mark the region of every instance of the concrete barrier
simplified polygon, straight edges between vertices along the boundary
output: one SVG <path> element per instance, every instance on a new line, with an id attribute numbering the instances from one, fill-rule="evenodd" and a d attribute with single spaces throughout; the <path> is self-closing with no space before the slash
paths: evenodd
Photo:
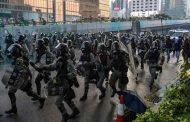
<path id="1" fill-rule="evenodd" d="M 44 32 L 42 33 L 55 32 L 69 32 L 84 33 L 91 32 L 93 33 L 103 31 L 101 32 L 117 31 L 130 30 L 132 26 L 132 22 L 128 21 L 129 22 L 103 22 L 85 23 L 70 24 L 56 25 L 47 25 L 29 26 L 21 26 L 17 27 L 13 26 L 14 27 L 8 27 L 0 28 L 0 36 L 3 37 L 5 36 L 7 32 L 14 34 L 12 35 L 17 35 L 18 33 L 19 32 L 24 33 L 31 34 L 34 32 L 39 33 Z M 144 21 L 140 21 L 141 25 L 141 28 L 149 28 L 161 26 L 161 21 L 159 20 L 150 21 L 142 20 Z M 190 20 L 163 20 L 163 26 L 168 26 L 168 25 L 190 23 Z"/>

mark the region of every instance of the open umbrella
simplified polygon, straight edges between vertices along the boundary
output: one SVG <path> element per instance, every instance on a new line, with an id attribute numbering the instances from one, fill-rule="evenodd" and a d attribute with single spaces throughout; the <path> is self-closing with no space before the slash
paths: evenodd
<path id="1" fill-rule="evenodd" d="M 146 106 L 140 98 L 136 93 L 132 91 L 127 90 L 125 91 L 118 91 L 117 94 L 119 95 L 123 95 L 124 97 L 124 103 L 128 109 L 136 113 L 139 113 L 140 114 L 145 112 L 147 108 Z"/>

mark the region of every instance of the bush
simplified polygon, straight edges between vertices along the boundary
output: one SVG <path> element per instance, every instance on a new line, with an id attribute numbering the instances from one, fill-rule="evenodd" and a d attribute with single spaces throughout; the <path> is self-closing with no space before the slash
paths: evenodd
<path id="1" fill-rule="evenodd" d="M 174 85 L 167 89 L 164 97 L 162 102 L 159 107 L 157 111 L 155 112 L 151 110 L 150 109 L 145 112 L 146 113 L 142 115 L 138 115 L 137 120 L 136 118 L 135 122 L 190 122 L 190 76 L 189 74 L 190 64 L 185 64 L 181 66 L 181 71 L 179 75 L 179 80 L 180 82 L 178 84 Z"/>

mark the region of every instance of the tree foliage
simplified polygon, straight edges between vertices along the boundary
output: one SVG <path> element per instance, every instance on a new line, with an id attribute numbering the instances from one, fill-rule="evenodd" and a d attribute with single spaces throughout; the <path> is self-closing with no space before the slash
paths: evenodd
<path id="1" fill-rule="evenodd" d="M 163 100 L 158 109 L 156 112 L 150 109 L 142 115 L 138 115 L 137 120 L 136 118 L 135 122 L 190 122 L 190 74 L 190 64 L 185 64 L 181 66 L 181 71 L 179 75 L 179 82 L 176 84 L 167 89 L 164 97 Z"/>
<path id="2" fill-rule="evenodd" d="M 158 14 L 154 15 L 154 18 L 157 19 L 162 19 L 165 20 L 170 19 L 172 18 L 168 15 L 164 14 Z"/>

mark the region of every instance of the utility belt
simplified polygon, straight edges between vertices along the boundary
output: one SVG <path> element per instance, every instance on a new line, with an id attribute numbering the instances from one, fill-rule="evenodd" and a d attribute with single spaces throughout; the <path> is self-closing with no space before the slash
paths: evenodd
<path id="1" fill-rule="evenodd" d="M 57 78 L 53 78 L 53 80 L 48 83 L 46 88 L 48 96 L 59 96 L 57 95 L 65 96 L 66 99 L 71 99 L 75 98 L 75 94 L 73 90 L 70 85 L 68 80 L 64 79 L 61 81 L 57 81 Z"/>

